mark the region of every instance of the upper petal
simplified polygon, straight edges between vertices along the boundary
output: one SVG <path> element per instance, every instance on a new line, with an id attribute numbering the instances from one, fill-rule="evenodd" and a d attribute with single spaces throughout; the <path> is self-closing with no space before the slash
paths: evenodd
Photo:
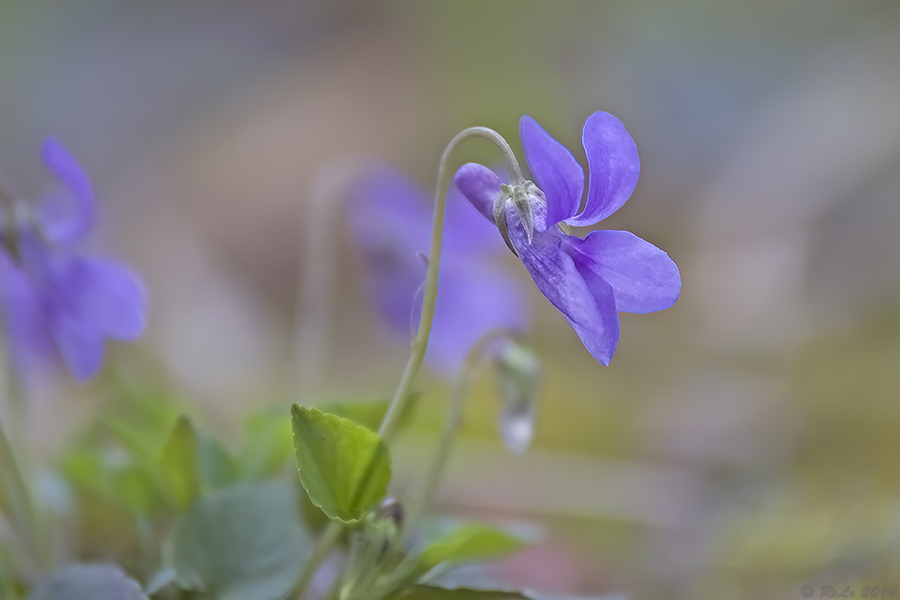
<path id="1" fill-rule="evenodd" d="M 617 118 L 607 113 L 598 111 L 589 117 L 584 126 L 582 139 L 588 163 L 589 175 L 589 188 L 585 207 L 579 214 L 566 220 L 568 224 L 576 226 L 592 225 L 612 214 L 631 196 L 638 181 L 640 165 L 636 145 L 628 132 Z"/>
<path id="2" fill-rule="evenodd" d="M 493 210 L 494 203 L 501 192 L 501 179 L 491 170 L 479 164 L 469 163 L 460 167 L 454 178 L 457 188 L 482 215 L 490 221 L 494 223 Z"/>
<path id="3" fill-rule="evenodd" d="M 547 201 L 547 227 L 574 216 L 578 210 L 584 187 L 584 173 L 582 167 L 567 148 L 547 132 L 531 116 L 525 115 L 520 120 L 520 134 L 527 164 L 538 185 L 545 194 Z"/>
<path id="4" fill-rule="evenodd" d="M 574 329 L 588 351 L 603 365 L 608 365 L 615 351 L 619 333 L 619 325 L 612 288 L 601 280 L 588 282 L 578 269 L 573 259 L 565 250 L 568 237 L 554 229 L 541 233 L 535 233 L 532 243 L 529 243 L 514 211 L 508 210 L 507 215 L 511 240 L 524 264 L 541 292 L 562 312 Z"/>
<path id="5" fill-rule="evenodd" d="M 44 224 L 49 237 L 59 243 L 72 242 L 84 236 L 90 229 L 94 222 L 95 214 L 92 189 L 89 178 L 77 161 L 59 141 L 52 137 L 44 139 L 41 149 L 41 156 L 45 165 L 65 187 L 75 201 L 76 205 L 74 214 L 64 219 L 55 214 L 46 219 Z"/>
<path id="6" fill-rule="evenodd" d="M 442 257 L 451 258 L 458 255 L 467 255 L 478 254 L 482 257 L 507 252 L 506 246 L 492 222 L 487 221 L 459 190 L 455 183 L 451 183 L 448 189 L 444 222 Z"/>
<path id="7" fill-rule="evenodd" d="M 629 232 L 621 231 L 602 230 L 592 232 L 583 239 L 572 237 L 573 257 L 581 270 L 587 269 L 599 276 L 613 288 L 617 310 L 622 312 L 645 313 L 666 309 L 675 303 L 680 293 L 681 281 L 679 270 L 668 254 L 654 245 Z"/>

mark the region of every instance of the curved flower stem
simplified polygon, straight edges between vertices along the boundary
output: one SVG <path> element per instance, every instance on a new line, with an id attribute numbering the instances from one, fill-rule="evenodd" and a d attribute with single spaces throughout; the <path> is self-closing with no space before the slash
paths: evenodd
<path id="1" fill-rule="evenodd" d="M 448 166 L 452 153 L 463 143 L 473 138 L 483 138 L 493 143 L 503 156 L 513 185 L 525 181 L 514 153 L 504 138 L 494 130 L 484 127 L 476 126 L 464 130 L 455 136 L 446 147 L 439 163 L 432 230 L 423 304 L 418 330 L 411 343 L 411 353 L 397 389 L 378 432 L 382 439 L 388 442 L 395 432 L 400 416 L 409 400 L 423 362 L 432 327 L 438 291 L 438 277 L 440 265 L 444 218 L 449 173 Z M 325 530 L 305 567 L 296 588 L 301 595 L 323 561 L 339 538 L 342 529 L 338 523 L 332 522 Z"/>
<path id="2" fill-rule="evenodd" d="M 404 525 L 404 536 L 414 530 L 417 523 L 422 518 L 436 491 L 450 455 L 455 437 L 462 423 L 463 409 L 471 386 L 483 361 L 485 352 L 490 344 L 498 339 L 518 335 L 506 329 L 495 329 L 484 334 L 468 353 L 461 372 L 454 383 L 441 436 L 425 479 L 408 511 L 408 516 Z"/>
<path id="3" fill-rule="evenodd" d="M 429 258 L 422 311 L 417 334 L 412 341 L 410 357 L 396 392 L 379 430 L 379 435 L 387 441 L 392 437 L 398 420 L 409 398 L 418 376 L 424 357 L 431 332 L 438 291 L 438 276 L 440 265 L 444 215 L 448 182 L 448 163 L 453 152 L 465 141 L 478 137 L 488 139 L 500 150 L 509 171 L 511 181 L 515 184 L 523 182 L 523 176 L 515 155 L 504 138 L 494 131 L 485 127 L 472 127 L 462 131 L 453 138 L 445 149 L 439 165 Z"/>

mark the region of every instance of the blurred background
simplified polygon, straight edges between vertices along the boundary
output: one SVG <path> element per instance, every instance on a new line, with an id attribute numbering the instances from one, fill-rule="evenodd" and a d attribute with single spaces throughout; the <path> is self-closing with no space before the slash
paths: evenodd
<path id="1" fill-rule="evenodd" d="M 153 303 L 146 337 L 133 347 L 113 346 L 104 377 L 127 377 L 173 391 L 203 425 L 233 441 L 242 416 L 261 407 L 391 395 L 407 357 L 405 344 L 385 338 L 359 284 L 360 263 L 345 227 L 336 222 L 312 256 L 303 236 L 317 174 L 339 162 L 378 157 L 432 187 L 443 145 L 462 128 L 481 124 L 498 130 L 519 151 L 518 117 L 529 113 L 581 158 L 580 127 L 596 109 L 616 114 L 637 141 L 643 167 L 636 194 L 601 227 L 629 230 L 665 249 L 682 269 L 683 294 L 674 308 L 649 315 L 622 315 L 619 349 L 608 369 L 591 359 L 563 317 L 529 284 L 534 316 L 532 342 L 546 367 L 535 446 L 521 458 L 508 455 L 495 429 L 499 404 L 489 377 L 479 378 L 460 442 L 438 500 L 447 511 L 538 525 L 544 536 L 534 548 L 496 567 L 511 581 L 547 591 L 583 594 L 627 593 L 636 598 L 799 598 L 801 586 L 900 586 L 900 137 L 900 5 L 894 0 L 631 1 L 627 2 L 272 0 L 81 0 L 70 2 L 1 0 L 0 5 L 0 173 L 23 195 L 36 197 L 49 181 L 36 155 L 44 135 L 55 134 L 80 158 L 98 190 L 104 220 L 95 245 L 125 258 L 144 276 Z M 317 356 L 316 374 L 297 388 L 294 356 L 298 279 L 319 259 L 334 267 L 328 349 Z M 93 418 L 103 386 L 58 383 L 30 407 L 31 433 L 48 462 Z M 440 424 L 449 383 L 426 372 L 414 424 L 394 449 L 400 497 L 419 476 Z M 497 160 L 487 145 L 472 143 L 460 160 Z M 507 268 L 526 283 L 529 276 L 510 254 Z"/>

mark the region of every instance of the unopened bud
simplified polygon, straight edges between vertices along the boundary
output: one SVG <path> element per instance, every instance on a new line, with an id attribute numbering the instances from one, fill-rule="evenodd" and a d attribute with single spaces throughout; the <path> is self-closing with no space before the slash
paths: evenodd
<path id="1" fill-rule="evenodd" d="M 542 369 L 538 358 L 530 348 L 517 340 L 508 340 L 496 355 L 494 364 L 497 387 L 503 403 L 499 420 L 499 429 L 506 446 L 514 453 L 521 454 L 527 450 L 534 436 L 536 411 L 542 375 Z"/>
<path id="2" fill-rule="evenodd" d="M 379 516 L 388 519 L 393 522 L 394 526 L 398 529 L 402 527 L 404 516 L 404 510 L 400 501 L 394 498 L 388 497 L 382 501 L 377 510 Z"/>

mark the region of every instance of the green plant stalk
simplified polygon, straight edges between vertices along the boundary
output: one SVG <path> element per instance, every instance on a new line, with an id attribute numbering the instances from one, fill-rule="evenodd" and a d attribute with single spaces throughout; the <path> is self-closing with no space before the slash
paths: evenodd
<path id="1" fill-rule="evenodd" d="M 490 343 L 498 339 L 519 336 L 516 332 L 504 329 L 494 329 L 483 335 L 469 351 L 461 371 L 454 383 L 441 436 L 426 477 L 411 505 L 403 529 L 402 536 L 409 536 L 422 517 L 434 496 L 450 455 L 456 435 L 462 423 L 463 410 L 472 384 L 482 363 L 485 351 Z M 411 584 L 416 564 L 415 559 L 407 559 L 399 565 L 393 573 L 376 587 L 359 596 L 359 600 L 378 600 L 403 586 Z"/>
<path id="2" fill-rule="evenodd" d="M 432 327 L 438 292 L 438 277 L 440 265 L 445 208 L 449 173 L 448 166 L 452 153 L 465 141 L 478 137 L 486 139 L 494 144 L 503 156 L 513 185 L 520 184 L 525 180 L 514 153 L 504 138 L 494 130 L 478 126 L 463 130 L 450 141 L 444 151 L 439 163 L 428 265 L 426 277 L 423 304 L 418 330 L 411 343 L 411 353 L 395 394 L 382 422 L 378 434 L 387 442 L 393 437 L 400 417 L 411 395 L 423 362 Z M 333 521 L 326 529 L 307 563 L 295 589 L 300 596 L 320 565 L 340 537 L 341 525 Z"/>
<path id="3" fill-rule="evenodd" d="M 11 600 L 19 600 L 20 596 L 13 581 L 13 573 L 12 560 L 8 549 L 0 547 L 0 597 Z"/>
<path id="4" fill-rule="evenodd" d="M 381 541 L 369 539 L 363 551 L 358 557 L 358 561 L 354 564 L 348 565 L 348 569 L 339 595 L 339 599 L 351 598 L 358 589 L 366 589 L 366 582 L 370 583 L 373 578 L 377 576 L 377 564 L 381 550 Z"/>
<path id="5" fill-rule="evenodd" d="M 25 475 L 20 458 L 17 454 L 12 440 L 0 422 L 0 486 L 0 506 L 6 505 L 12 514 L 7 516 L 12 519 L 18 533 L 26 538 L 35 554 L 33 554 L 41 567 L 48 570 L 52 564 L 52 559 L 48 536 L 42 526 L 31 489 Z M 8 366 L 9 375 L 8 394 L 12 408 L 24 408 L 19 387 L 12 371 L 12 365 Z"/>
<path id="6" fill-rule="evenodd" d="M 473 127 L 464 130 L 455 136 L 445 149 L 439 166 L 428 268 L 426 279 L 423 306 L 417 335 L 412 339 L 411 354 L 400 382 L 378 433 L 387 442 L 394 434 L 397 422 L 411 394 L 423 362 L 432 327 L 438 292 L 438 276 L 440 265 L 444 217 L 448 180 L 447 166 L 452 153 L 464 142 L 472 138 L 481 137 L 487 139 L 496 145 L 505 159 L 512 184 L 521 184 L 524 179 L 515 155 L 503 137 L 493 130 L 483 127 Z"/>
<path id="7" fill-rule="evenodd" d="M 482 363 L 484 352 L 490 343 L 500 338 L 518 335 L 506 329 L 494 329 L 483 335 L 469 351 L 461 371 L 454 383 L 449 401 L 447 415 L 444 422 L 443 430 L 425 479 L 416 496 L 411 503 L 403 529 L 403 535 L 408 536 L 414 529 L 432 501 L 449 458 L 455 437 L 462 423 L 463 411 L 470 388 Z"/>

